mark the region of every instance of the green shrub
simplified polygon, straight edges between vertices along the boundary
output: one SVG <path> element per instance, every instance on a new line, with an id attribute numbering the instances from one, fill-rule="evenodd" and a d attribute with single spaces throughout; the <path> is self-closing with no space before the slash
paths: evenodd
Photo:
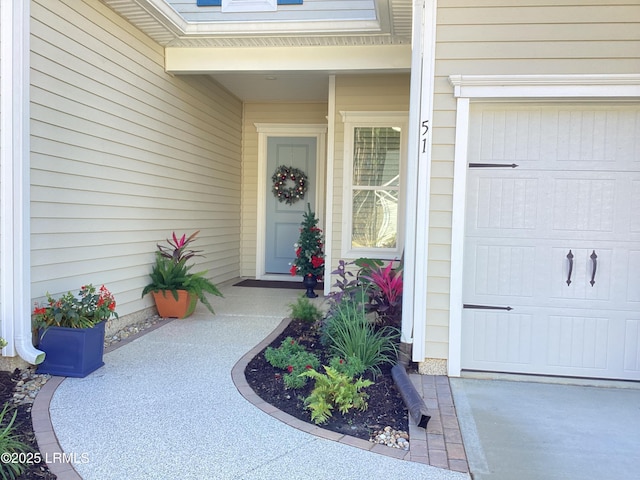
<path id="1" fill-rule="evenodd" d="M 291 337 L 286 337 L 278 348 L 268 347 L 265 352 L 265 359 L 275 368 L 285 369 L 289 364 L 291 357 L 300 352 L 305 351 L 304 347 L 297 342 Z"/>
<path id="2" fill-rule="evenodd" d="M 287 372 L 283 378 L 286 387 L 292 389 L 298 389 L 304 387 L 307 382 L 307 377 L 300 375 L 305 371 L 318 368 L 320 363 L 316 355 L 309 352 L 304 351 L 298 353 L 291 357 L 289 363 L 286 367 Z"/>
<path id="3" fill-rule="evenodd" d="M 311 323 L 318 321 L 323 317 L 323 312 L 303 294 L 297 299 L 296 303 L 289 304 L 291 318 L 300 320 Z"/>
<path id="4" fill-rule="evenodd" d="M 367 400 L 368 396 L 362 389 L 372 385 L 373 381 L 361 379 L 353 380 L 353 378 L 330 367 L 324 366 L 326 374 L 321 374 L 315 370 L 308 370 L 301 375 L 315 380 L 315 386 L 312 392 L 305 400 L 305 407 L 311 411 L 311 419 L 317 424 L 325 423 L 332 415 L 332 410 L 336 407 L 341 413 L 346 414 L 350 409 L 355 408 L 363 411 L 368 408 Z"/>
<path id="5" fill-rule="evenodd" d="M 352 356 L 345 360 L 345 359 L 335 356 L 330 361 L 330 366 L 337 371 L 351 377 L 352 378 L 365 372 L 366 368 L 364 364 L 358 357 Z"/>
<path id="6" fill-rule="evenodd" d="M 0 413 L 0 452 L 11 454 L 21 454 L 33 451 L 27 444 L 20 441 L 14 433 L 14 424 L 17 414 L 16 410 L 8 422 L 5 418 L 8 411 L 9 405 L 7 402 Z M 3 479 L 18 479 L 25 469 L 25 464 L 19 463 L 0 461 L 0 477 Z"/>
<path id="7" fill-rule="evenodd" d="M 308 351 L 291 337 L 286 337 L 278 348 L 268 347 L 265 351 L 265 358 L 273 367 L 282 369 L 287 371 L 283 377 L 286 388 L 296 389 L 301 388 L 306 385 L 307 377 L 301 377 L 300 374 L 309 369 L 315 369 L 319 367 L 320 363 L 316 355 Z"/>
<path id="8" fill-rule="evenodd" d="M 350 307 L 339 310 L 332 320 L 325 332 L 328 338 L 329 349 L 332 354 L 347 359 L 355 356 L 363 363 L 366 369 L 377 375 L 381 373 L 380 366 L 384 364 L 394 364 L 397 357 L 397 350 L 396 343 L 399 333 L 397 328 L 387 326 L 378 329 L 367 319 L 364 307 L 361 303 L 354 308 Z"/>

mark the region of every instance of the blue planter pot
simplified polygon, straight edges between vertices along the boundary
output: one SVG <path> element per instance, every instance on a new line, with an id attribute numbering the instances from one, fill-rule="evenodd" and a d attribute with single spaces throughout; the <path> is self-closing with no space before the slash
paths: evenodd
<path id="1" fill-rule="evenodd" d="M 46 354 L 45 360 L 38 366 L 37 372 L 60 376 L 83 378 L 97 369 L 104 365 L 103 359 L 105 326 L 105 322 L 101 322 L 94 327 L 81 329 L 61 327 L 51 327 L 39 333 L 40 340 L 38 348 Z"/>

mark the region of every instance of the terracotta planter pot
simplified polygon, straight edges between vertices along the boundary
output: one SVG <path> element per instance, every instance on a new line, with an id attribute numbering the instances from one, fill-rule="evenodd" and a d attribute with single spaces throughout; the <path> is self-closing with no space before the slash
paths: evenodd
<path id="1" fill-rule="evenodd" d="M 159 316 L 165 318 L 185 318 L 191 315 L 194 311 L 198 300 L 197 296 L 191 294 L 184 290 L 178 290 L 178 300 L 176 300 L 171 291 L 160 291 L 152 292 L 155 301 Z"/>
<path id="2" fill-rule="evenodd" d="M 102 322 L 91 328 L 50 327 L 40 332 L 39 348 L 46 353 L 45 360 L 37 367 L 37 372 L 60 376 L 82 378 L 104 365 L 103 361 L 105 322 Z"/>

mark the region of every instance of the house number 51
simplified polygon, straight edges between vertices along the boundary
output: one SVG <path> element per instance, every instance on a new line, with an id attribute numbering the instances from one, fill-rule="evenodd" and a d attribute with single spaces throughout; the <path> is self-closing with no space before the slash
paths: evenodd
<path id="1" fill-rule="evenodd" d="M 427 143 L 427 134 L 429 130 L 429 120 L 423 120 L 421 126 L 421 137 L 422 153 L 426 153 Z"/>

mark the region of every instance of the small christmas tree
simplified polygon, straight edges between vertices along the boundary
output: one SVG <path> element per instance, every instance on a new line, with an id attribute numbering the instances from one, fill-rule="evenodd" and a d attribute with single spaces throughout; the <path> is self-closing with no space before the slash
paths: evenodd
<path id="1" fill-rule="evenodd" d="M 318 220 L 315 216 L 314 212 L 311 211 L 310 204 L 307 204 L 307 210 L 303 215 L 303 221 L 301 224 L 299 241 L 294 246 L 296 249 L 296 259 L 292 262 L 292 266 L 290 270 L 291 275 L 298 275 L 303 277 L 310 276 L 315 276 L 319 279 L 323 275 L 324 269 L 323 237 L 322 230 L 317 227 Z"/>

